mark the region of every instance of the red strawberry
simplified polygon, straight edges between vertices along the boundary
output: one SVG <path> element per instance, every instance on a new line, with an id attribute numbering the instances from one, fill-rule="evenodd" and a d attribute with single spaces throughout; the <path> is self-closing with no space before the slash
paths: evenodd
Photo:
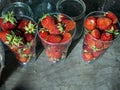
<path id="1" fill-rule="evenodd" d="M 30 54 L 31 52 L 31 48 L 28 48 L 28 47 L 24 49 L 23 53 L 26 54 Z"/>
<path id="2" fill-rule="evenodd" d="M 89 52 L 83 52 L 82 56 L 85 61 L 90 61 L 94 59 L 93 55 Z"/>
<path id="3" fill-rule="evenodd" d="M 102 50 L 98 51 L 92 52 L 92 55 L 95 57 L 93 58 L 98 58 L 104 51 L 105 50 Z"/>
<path id="4" fill-rule="evenodd" d="M 13 15 L 13 12 L 8 12 L 7 14 L 3 16 L 3 21 L 1 25 L 2 30 L 4 31 L 14 29 L 16 25 L 16 21 L 17 22 Z"/>
<path id="5" fill-rule="evenodd" d="M 30 34 L 24 34 L 24 35 L 26 42 L 28 42 L 32 41 L 35 37 L 34 35 Z"/>
<path id="6" fill-rule="evenodd" d="M 96 49 L 102 49 L 103 47 L 103 42 L 100 40 L 96 40 L 95 45 Z"/>
<path id="7" fill-rule="evenodd" d="M 50 29 L 52 29 L 55 24 L 54 18 L 51 16 L 47 14 L 48 15 L 44 15 L 41 20 L 41 25 L 45 28 L 49 30 Z"/>
<path id="8" fill-rule="evenodd" d="M 92 38 L 91 33 L 90 35 L 89 33 L 85 35 L 84 42 L 87 46 L 88 45 L 89 48 L 95 48 L 95 41 L 93 37 Z"/>
<path id="9" fill-rule="evenodd" d="M 93 16 L 88 17 L 87 19 L 85 19 L 84 23 L 84 27 L 88 30 L 92 30 L 96 28 L 96 18 Z"/>
<path id="10" fill-rule="evenodd" d="M 89 52 L 94 51 L 92 49 L 88 47 L 89 46 L 84 44 L 83 47 L 83 52 Z"/>
<path id="11" fill-rule="evenodd" d="M 64 23 L 65 29 L 66 31 L 70 31 L 74 29 L 75 29 L 76 25 L 76 24 L 73 20 L 65 19 L 63 20 L 62 21 L 63 25 Z"/>
<path id="12" fill-rule="evenodd" d="M 67 32 L 63 34 L 62 33 L 63 39 L 60 41 L 63 42 L 67 41 L 71 39 L 71 33 L 67 33 Z"/>
<path id="13" fill-rule="evenodd" d="M 98 39 L 100 38 L 100 33 L 98 29 L 93 29 L 95 30 L 92 30 L 90 34 L 95 38 Z"/>
<path id="14" fill-rule="evenodd" d="M 45 31 L 43 27 L 42 29 L 40 29 L 39 33 L 40 37 L 44 39 L 45 40 L 47 40 L 47 38 L 49 34 L 49 33 L 45 28 Z"/>
<path id="15" fill-rule="evenodd" d="M 48 30 L 50 34 L 60 34 L 64 32 L 64 31 L 63 27 L 61 23 L 59 23 L 55 25 L 54 24 L 52 28 Z"/>
<path id="16" fill-rule="evenodd" d="M 21 31 L 25 32 L 25 26 L 29 26 L 28 25 L 30 22 L 30 20 L 27 20 L 23 19 L 25 20 L 20 20 L 18 23 L 18 29 L 23 30 Z"/>
<path id="17" fill-rule="evenodd" d="M 7 40 L 7 36 L 8 36 L 10 32 L 8 31 L 1 31 L 0 34 L 0 39 L 4 42 L 8 41 Z"/>
<path id="18" fill-rule="evenodd" d="M 28 61 L 30 59 L 27 57 L 23 57 L 19 55 L 16 55 L 16 57 L 20 62 L 24 62 L 23 63 Z"/>
<path id="19" fill-rule="evenodd" d="M 103 32 L 101 36 L 101 40 L 105 41 L 109 41 L 113 40 L 113 34 L 105 32 Z"/>
<path id="20" fill-rule="evenodd" d="M 100 30 L 106 30 L 108 26 L 109 27 L 112 23 L 112 20 L 110 18 L 104 17 L 99 17 L 97 20 L 97 25 Z"/>
<path id="21" fill-rule="evenodd" d="M 57 17 L 58 22 L 60 22 L 67 18 L 64 14 L 59 14 Z"/>
<path id="22" fill-rule="evenodd" d="M 105 16 L 111 19 L 113 24 L 116 24 L 118 22 L 118 18 L 117 17 L 113 12 L 109 11 L 107 12 L 106 12 Z"/>
<path id="23" fill-rule="evenodd" d="M 59 43 L 61 41 L 62 37 L 59 35 L 50 34 L 48 37 L 47 41 L 50 42 L 55 43 Z"/>

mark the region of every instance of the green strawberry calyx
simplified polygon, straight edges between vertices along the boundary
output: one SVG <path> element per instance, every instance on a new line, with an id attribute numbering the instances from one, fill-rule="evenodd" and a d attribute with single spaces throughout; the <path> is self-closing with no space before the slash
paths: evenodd
<path id="1" fill-rule="evenodd" d="M 41 21 L 45 18 L 51 14 L 48 13 L 44 15 L 43 14 L 42 18 L 39 19 L 39 21 Z"/>
<path id="2" fill-rule="evenodd" d="M 25 27 L 25 33 L 29 33 L 30 34 L 35 33 L 35 31 L 37 28 L 37 26 L 30 21 L 28 25 L 26 26 Z"/>
<path id="3" fill-rule="evenodd" d="M 63 25 L 60 23 L 58 23 L 58 27 L 57 25 L 58 30 L 62 33 L 64 32 Z"/>
<path id="4" fill-rule="evenodd" d="M 5 43 L 12 46 L 15 45 L 15 46 L 19 46 L 23 44 L 23 40 L 22 37 L 18 36 L 17 37 L 13 31 L 12 30 L 10 35 L 9 33 L 6 38 L 7 38 L 7 41 Z"/>
<path id="5" fill-rule="evenodd" d="M 15 24 L 17 21 L 14 16 L 13 11 L 11 12 L 7 11 L 9 12 L 3 16 L 4 19 L 4 23 L 8 22 L 8 21 L 13 24 Z"/>

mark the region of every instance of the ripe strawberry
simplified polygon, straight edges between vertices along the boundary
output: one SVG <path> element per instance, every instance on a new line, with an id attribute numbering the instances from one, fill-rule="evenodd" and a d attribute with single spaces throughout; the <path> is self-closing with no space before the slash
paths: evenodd
<path id="1" fill-rule="evenodd" d="M 109 27 L 112 23 L 112 20 L 110 18 L 104 17 L 99 17 L 97 20 L 97 25 L 100 30 L 106 30 L 108 26 Z"/>
<path id="2" fill-rule="evenodd" d="M 54 24 L 52 28 L 48 30 L 50 34 L 60 34 L 64 32 L 64 31 L 63 27 L 61 23 L 59 23 L 55 25 Z"/>
<path id="3" fill-rule="evenodd" d="M 24 35 L 26 42 L 28 42 L 32 41 L 35 37 L 33 34 L 24 34 Z"/>
<path id="4" fill-rule="evenodd" d="M 92 52 L 92 55 L 95 57 L 93 58 L 98 58 L 104 51 L 105 50 L 102 50 L 98 51 Z"/>
<path id="5" fill-rule="evenodd" d="M 19 20 L 18 24 L 17 28 L 18 26 L 18 29 L 24 32 L 25 32 L 25 26 L 26 26 L 31 22 L 28 20 L 23 19 L 25 20 Z"/>
<path id="6" fill-rule="evenodd" d="M 44 39 L 45 40 L 47 40 L 47 38 L 49 34 L 49 33 L 46 29 L 42 28 L 43 29 L 40 29 L 39 33 L 40 37 Z"/>
<path id="7" fill-rule="evenodd" d="M 56 16 L 58 17 L 57 18 L 58 22 L 60 22 L 67 18 L 64 14 L 60 14 Z"/>
<path id="8" fill-rule="evenodd" d="M 88 47 L 89 46 L 84 44 L 83 47 L 83 52 L 89 52 L 94 51 L 92 49 Z"/>
<path id="9" fill-rule="evenodd" d="M 63 25 L 64 23 L 65 29 L 66 31 L 70 31 L 74 29 L 75 29 L 76 25 L 76 24 L 73 20 L 65 19 L 63 20 L 62 21 Z"/>
<path id="10" fill-rule="evenodd" d="M 90 61 L 94 59 L 93 55 L 89 52 L 83 52 L 82 56 L 85 61 Z"/>
<path id="11" fill-rule="evenodd" d="M 105 41 L 109 41 L 113 40 L 113 34 L 105 32 L 103 32 L 101 36 L 101 40 Z"/>
<path id="12" fill-rule="evenodd" d="M 3 21 L 1 25 L 2 31 L 10 30 L 15 28 L 16 26 L 16 22 L 17 22 L 13 15 L 13 12 L 7 12 L 9 13 L 3 16 Z"/>
<path id="13" fill-rule="evenodd" d="M 100 38 L 100 31 L 97 29 L 93 29 L 95 30 L 92 30 L 90 34 L 95 38 L 98 39 Z"/>
<path id="14" fill-rule="evenodd" d="M 0 39 L 4 42 L 8 41 L 7 40 L 7 36 L 10 34 L 10 31 L 1 31 L 0 34 Z"/>
<path id="15" fill-rule="evenodd" d="M 93 37 L 92 38 L 91 34 L 86 34 L 84 39 L 84 43 L 90 48 L 92 49 L 95 48 L 95 41 Z"/>
<path id="16" fill-rule="evenodd" d="M 93 16 L 88 17 L 87 19 L 85 19 L 84 23 L 84 27 L 88 30 L 92 30 L 96 28 L 96 18 Z"/>
<path id="17" fill-rule="evenodd" d="M 62 34 L 63 38 L 61 41 L 62 42 L 63 42 L 67 41 L 71 39 L 71 33 L 67 32 Z"/>
<path id="18" fill-rule="evenodd" d="M 113 24 L 116 24 L 118 22 L 118 18 L 117 17 L 113 12 L 109 11 L 107 12 L 106 12 L 105 16 L 111 19 Z"/>
<path id="19" fill-rule="evenodd" d="M 43 16 L 41 20 L 41 25 L 45 28 L 49 30 L 50 29 L 52 29 L 55 24 L 54 18 L 48 14 L 47 14 Z"/>
<path id="20" fill-rule="evenodd" d="M 96 49 L 102 49 L 103 47 L 103 42 L 99 40 L 96 40 L 95 45 Z"/>
<path id="21" fill-rule="evenodd" d="M 27 57 L 23 57 L 19 55 L 16 55 L 16 57 L 20 62 L 24 62 L 23 63 L 28 61 L 30 59 Z"/>
<path id="22" fill-rule="evenodd" d="M 30 54 L 31 52 L 31 48 L 27 48 L 29 47 L 25 48 L 24 47 L 23 53 L 26 54 Z"/>
<path id="23" fill-rule="evenodd" d="M 50 42 L 55 43 L 59 43 L 61 41 L 62 37 L 59 35 L 50 34 L 48 37 L 47 41 Z"/>

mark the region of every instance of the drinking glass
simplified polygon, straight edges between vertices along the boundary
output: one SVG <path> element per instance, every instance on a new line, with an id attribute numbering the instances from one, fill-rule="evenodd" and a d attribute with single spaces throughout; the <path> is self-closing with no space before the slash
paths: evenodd
<path id="1" fill-rule="evenodd" d="M 42 37 L 42 35 L 40 33 L 41 30 L 44 30 L 41 32 L 44 32 L 46 30 L 42 28 L 45 28 L 41 25 L 41 21 L 39 21 L 38 26 L 39 30 L 38 31 L 38 35 L 45 49 L 46 56 L 47 56 L 49 61 L 55 63 L 59 61 L 64 60 L 67 56 L 68 50 L 71 44 L 76 31 L 76 26 L 70 31 L 71 35 L 71 36 L 72 37 L 67 40 L 63 42 L 52 42 L 48 41 Z M 50 17 L 51 16 L 54 18 L 58 18 L 56 17 L 62 14 L 60 13 L 50 13 Z M 63 17 L 65 15 L 66 18 L 67 16 L 67 21 L 68 19 L 73 21 L 73 19 L 67 15 L 64 14 L 63 13 Z M 58 34 L 53 34 L 56 35 L 62 36 L 62 33 Z M 49 35 L 54 35 L 52 34 L 51 34 Z"/>
<path id="2" fill-rule="evenodd" d="M 66 14 L 71 17 L 72 17 L 73 20 L 75 20 L 77 25 L 76 26 L 76 33 L 74 38 L 72 39 L 75 40 L 76 40 L 80 38 L 83 33 L 83 22 L 86 10 L 86 6 L 83 0 L 59 0 L 56 5 L 56 9 L 58 13 L 59 12 Z"/>
<path id="3" fill-rule="evenodd" d="M 12 3 L 11 3 L 5 7 L 3 8 L 2 12 L 2 16 L 5 15 L 9 10 L 10 12 L 13 11 L 15 15 L 23 15 L 28 16 L 33 18 L 33 14 L 32 10 L 29 5 L 23 2 L 14 2 Z"/>
<path id="4" fill-rule="evenodd" d="M 83 44 L 82 53 L 83 60 L 87 62 L 90 62 L 97 59 L 103 55 L 103 52 L 104 54 L 106 50 L 110 47 L 113 42 L 118 36 L 120 32 L 119 30 L 119 26 L 118 22 L 114 24 L 112 24 L 114 25 L 110 27 L 112 28 L 108 28 L 108 26 L 106 29 L 101 29 L 99 25 L 98 27 L 99 22 L 98 24 L 98 19 L 101 20 L 102 20 L 102 18 L 105 18 L 112 20 L 110 18 L 105 15 L 109 12 L 99 11 L 92 11 L 94 12 L 90 12 L 85 18 L 84 23 L 84 31 L 85 31 Z M 91 23 L 92 22 L 94 22 L 94 19 L 96 24 L 95 25 L 94 23 L 95 27 L 94 26 L 91 28 L 95 28 L 94 29 L 90 29 L 92 25 L 94 24 L 92 23 L 91 24 L 86 21 L 91 20 Z M 92 30 L 93 31 L 94 30 L 95 31 L 93 36 Z M 96 38 L 95 35 L 100 36 Z M 108 35 L 106 36 L 113 35 L 109 37 L 107 37 L 105 36 Z M 106 23 L 104 22 L 103 26 Z M 112 38 L 111 40 L 110 37 Z M 103 21 L 105 20 L 103 19 Z M 99 35 L 98 33 L 99 31 Z M 89 26 L 86 26 L 87 25 Z M 101 26 L 103 28 L 104 26 L 103 27 Z M 109 38 L 109 41 L 108 39 Z"/>

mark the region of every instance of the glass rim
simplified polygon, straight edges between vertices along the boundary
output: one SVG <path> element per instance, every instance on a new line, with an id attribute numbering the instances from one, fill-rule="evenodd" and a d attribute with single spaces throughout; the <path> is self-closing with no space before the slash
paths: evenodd
<path id="1" fill-rule="evenodd" d="M 78 16 L 71 17 L 74 19 L 72 20 L 76 20 L 76 18 L 80 19 L 82 16 L 83 18 L 83 16 L 86 11 L 86 5 L 83 0 L 73 0 L 81 4 L 83 8 L 82 14 L 81 12 Z M 65 1 L 67 0 L 59 0 L 56 5 L 56 8 L 58 12 L 60 12 L 59 8 L 59 4 L 60 5 Z"/>
<path id="2" fill-rule="evenodd" d="M 73 31 L 73 33 L 71 39 L 68 40 L 64 42 L 60 43 L 55 43 L 49 42 L 45 40 L 42 38 L 41 37 L 39 34 L 39 30 L 41 29 L 38 28 L 37 32 L 40 39 L 49 44 L 59 45 L 63 45 L 69 42 L 70 40 L 71 42 L 76 32 L 76 26 Z M 71 17 L 63 13 L 57 12 L 53 13 L 49 13 L 50 15 L 59 14 L 63 14 L 68 17 L 66 18 L 70 18 L 69 19 L 74 21 Z M 41 21 L 38 21 L 38 27 L 40 22 Z"/>
<path id="3" fill-rule="evenodd" d="M 7 13 L 7 10 L 14 6 L 15 7 L 19 7 L 23 6 L 27 7 L 31 14 L 30 16 L 34 17 L 33 16 L 33 12 L 30 6 L 27 4 L 23 2 L 21 2 L 17 1 L 19 2 L 14 2 L 9 4 L 4 7 L 1 13 L 2 17 L 5 13 L 6 11 Z"/>

